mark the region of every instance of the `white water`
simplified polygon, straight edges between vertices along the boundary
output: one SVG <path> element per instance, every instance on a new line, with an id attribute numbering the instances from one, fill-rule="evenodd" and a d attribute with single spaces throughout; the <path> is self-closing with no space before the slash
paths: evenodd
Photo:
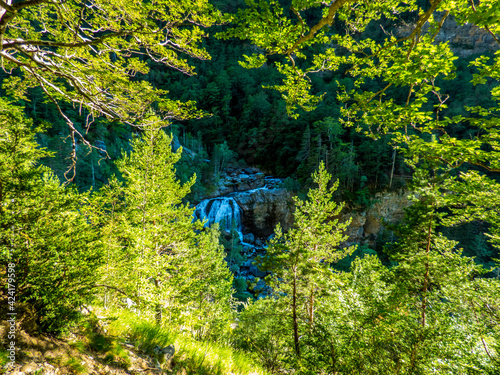
<path id="1" fill-rule="evenodd" d="M 243 237 L 241 230 L 241 209 L 232 197 L 218 197 L 216 198 L 206 199 L 198 204 L 194 213 L 197 218 L 201 220 L 206 219 L 207 221 L 205 225 L 209 226 L 215 223 L 220 223 L 220 228 L 229 232 L 234 229 L 238 232 L 240 240 L 241 241 Z"/>
<path id="2" fill-rule="evenodd" d="M 280 178 L 266 177 L 264 187 L 239 192 L 231 193 L 230 195 L 207 199 L 202 201 L 198 204 L 194 213 L 195 217 L 201 220 L 206 219 L 207 221 L 205 225 L 209 226 L 215 223 L 220 223 L 220 230 L 225 230 L 229 232 L 233 229 L 237 231 L 241 245 L 247 245 L 245 246 L 256 247 L 248 243 L 243 242 L 243 237 L 241 219 L 242 211 L 233 197 L 237 195 L 246 194 L 251 194 L 259 190 L 270 190 L 269 186 L 272 188 L 283 181 Z"/>

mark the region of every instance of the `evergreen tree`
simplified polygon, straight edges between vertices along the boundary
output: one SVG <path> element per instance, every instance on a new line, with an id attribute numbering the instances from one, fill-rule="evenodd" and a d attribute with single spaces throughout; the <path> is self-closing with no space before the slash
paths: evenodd
<path id="1" fill-rule="evenodd" d="M 98 238 L 98 233 L 88 215 L 87 196 L 78 194 L 74 189 L 63 186 L 47 167 L 39 166 L 39 159 L 52 155 L 38 146 L 34 138 L 38 129 L 31 129 L 31 122 L 24 117 L 22 108 L 14 106 L 2 99 L 0 103 L 0 240 L 2 263 L 2 276 L 14 289 L 13 295 L 7 292 L 7 284 L 2 289 L 2 306 L 7 307 L 7 297 L 11 297 L 13 310 L 20 313 L 18 318 L 22 317 L 21 310 L 29 311 L 25 320 L 36 321 L 41 329 L 56 333 L 78 318 L 78 308 L 91 301 L 95 291 L 95 284 L 99 278 L 98 270 L 103 260 L 102 244 Z M 12 276 L 6 277 L 7 263 Z"/>
<path id="2" fill-rule="evenodd" d="M 232 277 L 224 261 L 223 249 L 218 242 L 218 232 L 216 228 L 204 230 L 201 221 L 193 221 L 193 208 L 181 202 L 195 182 L 195 175 L 184 185 L 176 179 L 174 165 L 181 157 L 182 147 L 174 153 L 171 149 L 171 138 L 160 128 L 145 128 L 144 134 L 132 141 L 132 152 L 116 162 L 124 180 L 122 184 L 115 181 L 103 191 L 97 201 L 101 201 L 101 208 L 105 225 L 103 231 L 113 252 L 109 257 L 114 272 L 105 276 L 104 283 L 124 291 L 138 301 L 141 309 L 155 313 L 158 324 L 168 322 L 189 327 L 196 335 L 214 335 L 223 328 L 231 313 L 231 293 Z"/>
<path id="3" fill-rule="evenodd" d="M 278 304 L 284 306 L 289 313 L 286 319 L 291 323 L 294 353 L 299 358 L 301 354 L 301 346 L 299 340 L 304 331 L 313 328 L 315 320 L 315 311 L 319 300 L 327 294 L 335 275 L 329 265 L 348 255 L 355 249 L 343 248 L 339 245 L 348 238 L 343 234 L 349 223 L 340 223 L 336 217 L 342 209 L 343 205 L 337 205 L 331 198 L 339 182 L 335 182 L 332 187 L 328 187 L 331 177 L 326 171 L 322 162 L 312 177 L 318 188 L 309 190 L 307 201 L 295 200 L 294 227 L 284 235 L 278 225 L 273 239 L 262 262 L 263 267 L 272 271 L 272 275 L 269 279 L 274 294 L 279 297 Z"/>

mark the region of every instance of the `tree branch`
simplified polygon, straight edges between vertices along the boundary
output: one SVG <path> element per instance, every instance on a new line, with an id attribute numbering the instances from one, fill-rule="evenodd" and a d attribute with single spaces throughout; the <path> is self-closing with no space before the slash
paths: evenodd
<path id="1" fill-rule="evenodd" d="M 489 32 L 496 42 L 500 44 L 500 38 L 499 40 L 496 36 L 486 24 L 484 27 L 488 32 Z M 476 8 L 473 0 L 469 0 L 469 4 L 470 3 L 472 8 L 474 12 L 476 12 Z"/>
<path id="2" fill-rule="evenodd" d="M 349 2 L 353 2 L 355 0 L 336 0 L 330 5 L 328 15 L 324 17 L 315 25 L 311 29 L 307 35 L 303 36 L 296 41 L 293 46 L 284 53 L 288 55 L 292 54 L 295 49 L 301 44 L 313 38 L 316 33 L 321 30 L 324 26 L 328 25 L 332 25 L 335 15 L 339 9 Z"/>
<path id="3" fill-rule="evenodd" d="M 76 175 L 76 164 L 77 160 L 76 149 L 76 141 L 75 134 L 82 139 L 82 142 L 89 148 L 90 152 L 95 149 L 105 152 L 108 157 L 107 151 L 95 146 L 91 145 L 85 138 L 76 128 L 73 123 L 66 115 L 62 110 L 59 105 L 56 99 L 50 94 L 42 81 L 39 76 L 31 72 L 38 81 L 41 87 L 44 92 L 54 104 L 58 110 L 59 114 L 63 117 L 67 124 L 70 129 L 70 136 L 72 144 L 71 159 L 71 166 L 65 171 L 64 176 L 68 182 L 73 181 Z M 73 175 L 69 179 L 67 174 L 73 171 Z"/>
<path id="4" fill-rule="evenodd" d="M 13 11 L 13 7 L 9 4 L 5 2 L 2 0 L 0 0 L 0 7 L 8 11 Z"/>
<path id="5" fill-rule="evenodd" d="M 96 284 L 92 286 L 92 288 L 101 287 L 102 287 L 114 290 L 122 294 L 131 299 L 129 295 L 127 293 L 120 289 L 116 287 L 104 284 Z"/>
<path id="6" fill-rule="evenodd" d="M 57 1 L 45 0 L 26 0 L 28 1 L 23 1 L 12 5 L 13 10 L 20 10 L 25 8 L 42 4 L 47 3 L 57 3 Z"/>
<path id="7" fill-rule="evenodd" d="M 122 31 L 114 32 L 105 35 L 96 39 L 91 39 L 80 42 L 70 43 L 64 42 L 36 40 L 7 40 L 4 44 L 5 47 L 26 46 L 56 47 L 76 48 L 81 47 L 100 44 L 109 38 L 116 37 L 129 36 L 134 34 L 136 30 Z"/>

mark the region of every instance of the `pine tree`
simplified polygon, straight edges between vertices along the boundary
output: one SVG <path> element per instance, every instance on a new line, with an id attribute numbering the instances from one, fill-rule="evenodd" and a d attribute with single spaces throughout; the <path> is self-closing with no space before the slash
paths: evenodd
<path id="1" fill-rule="evenodd" d="M 132 140 L 132 151 L 116 163 L 124 181 L 121 185 L 115 180 L 103 192 L 101 196 L 105 225 L 103 231 L 106 235 L 112 252 L 110 259 L 112 273 L 103 280 L 104 284 L 123 291 L 137 301 L 142 309 L 154 314 L 158 323 L 169 322 L 189 327 L 198 335 L 213 335 L 215 330 L 220 330 L 231 314 L 231 293 L 232 277 L 224 262 L 222 247 L 218 242 L 218 233 L 217 229 L 205 230 L 201 221 L 193 221 L 193 208 L 182 201 L 195 181 L 196 175 L 183 185 L 176 179 L 174 165 L 180 159 L 182 147 L 174 153 L 171 149 L 171 137 L 158 128 L 146 128 L 142 136 Z"/>
<path id="2" fill-rule="evenodd" d="M 58 332 L 79 317 L 78 308 L 92 300 L 95 284 L 99 277 L 98 269 L 102 263 L 102 245 L 98 237 L 98 232 L 87 213 L 87 197 L 61 184 L 48 168 L 39 165 L 40 158 L 52 155 L 37 145 L 34 134 L 42 129 L 31 129 L 31 122 L 24 117 L 22 108 L 13 106 L 1 98 L 0 107 L 0 245 L 3 266 L 0 274 L 12 287 L 12 294 L 5 289 L 1 297 L 1 305 L 7 308 L 7 297 L 11 297 L 10 311 L 19 313 L 18 318 L 37 323 L 43 331 Z M 27 316 L 22 317 L 21 311 L 28 311 Z M 5 273 L 9 264 L 9 279 Z"/>
<path id="3" fill-rule="evenodd" d="M 441 194 L 440 183 L 443 177 L 428 163 L 426 168 L 416 168 L 413 186 L 415 193 L 413 205 L 406 209 L 404 222 L 395 228 L 395 233 L 398 238 L 396 243 L 386 246 L 385 250 L 396 264 L 390 271 L 389 281 L 392 285 L 391 303 L 398 312 L 391 325 L 405 327 L 396 340 L 391 340 L 398 349 L 399 367 L 410 373 L 423 373 L 433 368 L 439 369 L 441 373 L 455 373 L 470 363 L 476 362 L 485 353 L 471 349 L 477 344 L 478 338 L 470 303 L 475 294 L 471 283 L 474 277 L 482 273 L 481 269 L 475 265 L 472 259 L 462 256 L 462 250 L 457 247 L 458 242 L 450 240 L 437 231 L 437 227 L 445 213 L 441 208 L 447 204 L 447 198 Z"/>
<path id="4" fill-rule="evenodd" d="M 326 171 L 322 162 L 317 172 L 313 173 L 312 177 L 318 188 L 309 190 L 307 201 L 295 200 L 296 209 L 294 214 L 295 222 L 294 227 L 284 235 L 278 225 L 273 239 L 262 262 L 263 268 L 273 271 L 269 280 L 275 295 L 280 297 L 281 303 L 285 303 L 291 314 L 286 318 L 291 321 L 294 352 L 300 358 L 301 351 L 299 339 L 302 330 L 309 329 L 314 326 L 316 300 L 327 294 L 334 276 L 330 265 L 353 252 L 353 248 L 342 248 L 340 244 L 348 239 L 344 232 L 350 222 L 340 223 L 336 217 L 341 212 L 343 205 L 339 205 L 332 201 L 332 195 L 338 185 L 338 181 L 334 183 L 332 187 L 328 187 L 331 177 Z"/>

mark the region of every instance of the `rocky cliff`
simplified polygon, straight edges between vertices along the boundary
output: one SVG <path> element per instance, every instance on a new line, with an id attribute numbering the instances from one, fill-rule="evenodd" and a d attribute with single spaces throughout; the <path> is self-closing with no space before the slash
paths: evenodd
<path id="1" fill-rule="evenodd" d="M 367 209 L 363 211 L 354 211 L 342 213 L 341 221 L 353 219 L 347 233 L 349 237 L 348 243 L 374 244 L 377 237 L 384 228 L 384 222 L 391 223 L 395 223 L 401 221 L 404 216 L 404 208 L 411 206 L 411 201 L 407 199 L 408 193 L 400 191 L 398 192 L 383 192 L 375 194 L 372 205 Z"/>
<path id="2" fill-rule="evenodd" d="M 210 223 L 225 221 L 223 229 L 230 230 L 232 221 L 236 222 L 236 228 L 240 234 L 240 239 L 245 242 L 254 243 L 254 239 L 259 239 L 264 242 L 273 232 L 278 222 L 286 233 L 293 225 L 293 219 L 294 206 L 291 192 L 281 187 L 279 179 L 259 177 L 264 174 L 254 169 L 253 173 L 245 173 L 238 169 L 226 175 L 225 182 L 229 181 L 232 187 L 231 189 L 256 186 L 255 184 L 263 186 L 242 191 L 234 191 L 226 195 L 207 199 L 199 204 L 196 213 L 199 218 L 206 218 Z M 373 244 L 379 234 L 384 228 L 384 222 L 393 223 L 401 221 L 404 215 L 404 208 L 408 207 L 411 203 L 407 198 L 408 193 L 400 192 L 380 192 L 375 195 L 369 208 L 364 210 L 354 209 L 345 209 L 340 218 L 341 222 L 352 218 L 351 224 L 348 229 L 349 243 Z M 230 189 L 227 185 L 221 185 L 220 190 Z M 244 241 L 244 237 L 253 239 Z"/>
<path id="3" fill-rule="evenodd" d="M 497 43 L 489 32 L 472 24 L 459 25 L 453 16 L 449 16 L 445 21 L 441 29 L 435 38 L 436 42 L 448 42 L 453 52 L 460 57 L 467 57 L 471 55 L 489 52 L 494 52 L 500 49 L 500 44 Z M 409 35 L 415 28 L 415 24 L 404 24 L 396 29 L 396 37 L 403 37 Z M 424 27 L 423 32 L 427 31 L 428 27 Z M 438 15 L 438 18 L 443 15 Z"/>
<path id="4" fill-rule="evenodd" d="M 215 190 L 208 194 L 207 198 L 212 198 L 248 190 L 264 187 L 267 183 L 265 174 L 257 168 L 250 167 L 241 169 L 233 168 L 228 168 L 222 172 Z"/>
<path id="5" fill-rule="evenodd" d="M 273 233 L 276 226 L 279 222 L 285 232 L 293 226 L 293 206 L 292 193 L 285 189 L 281 188 L 274 189 L 257 189 L 232 195 L 242 211 L 242 224 L 245 232 L 253 233 L 257 237 L 268 237 Z"/>

